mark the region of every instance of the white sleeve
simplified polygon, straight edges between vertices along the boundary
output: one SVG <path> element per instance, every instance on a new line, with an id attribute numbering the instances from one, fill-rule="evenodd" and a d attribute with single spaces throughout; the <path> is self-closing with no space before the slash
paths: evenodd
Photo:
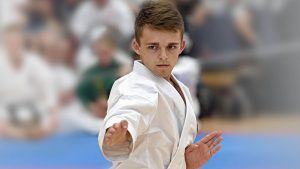
<path id="1" fill-rule="evenodd" d="M 107 116 L 104 121 L 104 129 L 101 130 L 99 136 L 99 145 L 101 150 L 103 154 L 108 160 L 115 161 L 119 161 L 126 160 L 129 156 L 133 149 L 134 149 L 137 138 L 145 132 L 148 128 L 157 110 L 157 94 L 154 94 L 152 98 L 135 95 L 127 96 L 122 95 L 108 111 Z M 103 145 L 103 142 L 106 129 L 110 128 L 114 123 L 118 123 L 122 120 L 128 120 L 128 130 L 132 138 L 132 142 L 125 143 L 124 145 L 115 146 L 109 149 Z"/>

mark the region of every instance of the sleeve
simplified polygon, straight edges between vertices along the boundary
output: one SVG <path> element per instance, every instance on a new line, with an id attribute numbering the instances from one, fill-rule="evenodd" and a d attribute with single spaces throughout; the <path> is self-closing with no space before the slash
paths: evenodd
<path id="1" fill-rule="evenodd" d="M 104 128 L 100 131 L 99 138 L 99 145 L 101 150 L 103 154 L 108 160 L 115 161 L 121 161 L 126 160 L 134 149 L 137 138 L 145 132 L 148 128 L 154 116 L 157 111 L 157 99 L 158 95 L 154 93 L 151 97 L 146 97 L 139 95 L 135 95 L 127 96 L 123 95 L 118 98 L 114 105 L 109 106 L 108 114 L 104 121 Z M 131 142 L 125 143 L 124 145 L 120 145 L 109 148 L 105 147 L 103 144 L 104 137 L 106 129 L 110 127 L 115 123 L 120 122 L 122 120 L 128 120 L 128 130 L 131 136 Z"/>

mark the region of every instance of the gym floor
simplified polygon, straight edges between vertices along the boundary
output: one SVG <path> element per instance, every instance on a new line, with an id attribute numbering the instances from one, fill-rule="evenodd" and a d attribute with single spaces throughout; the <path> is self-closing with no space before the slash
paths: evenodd
<path id="1" fill-rule="evenodd" d="M 299 157 L 300 149 L 298 145 L 300 143 L 299 126 L 299 116 L 260 116 L 236 120 L 227 120 L 214 118 L 204 119 L 200 122 L 202 128 L 196 140 L 200 139 L 209 131 L 216 129 L 220 129 L 224 131 L 224 138 L 223 147 L 219 153 L 211 159 L 211 161 L 202 169 L 299 169 L 300 163 Z M 78 133 L 70 135 L 56 135 L 46 139 L 32 142 L 26 141 L 0 140 L 0 168 L 23 168 L 53 168 L 64 169 L 68 168 L 83 169 L 106 169 L 110 167 L 110 162 L 106 161 L 98 149 L 97 135 L 89 135 L 82 133 Z"/>

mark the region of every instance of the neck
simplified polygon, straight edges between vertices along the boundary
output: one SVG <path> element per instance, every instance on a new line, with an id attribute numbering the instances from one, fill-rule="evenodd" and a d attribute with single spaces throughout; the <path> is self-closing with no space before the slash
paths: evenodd
<path id="1" fill-rule="evenodd" d="M 171 76 L 171 75 L 167 77 L 164 77 L 164 79 L 171 83 L 172 83 Z"/>

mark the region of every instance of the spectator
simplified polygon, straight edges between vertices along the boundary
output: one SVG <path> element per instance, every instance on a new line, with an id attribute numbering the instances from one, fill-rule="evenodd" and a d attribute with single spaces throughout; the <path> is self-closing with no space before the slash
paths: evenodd
<path id="1" fill-rule="evenodd" d="M 118 0 L 89 0 L 91 1 L 86 1 L 82 3 L 76 11 L 71 19 L 70 25 L 70 29 L 74 32 L 78 39 L 83 39 L 87 34 L 91 30 L 96 26 L 100 25 L 109 27 L 109 29 L 114 30 L 120 34 L 121 36 L 120 40 L 127 39 L 133 34 L 134 16 L 132 12 L 126 3 L 122 1 Z"/>
<path id="2" fill-rule="evenodd" d="M 72 15 L 76 10 L 79 5 L 81 4 L 83 0 L 54 0 L 55 4 L 55 11 L 61 22 L 66 23 L 69 21 Z"/>
<path id="3" fill-rule="evenodd" d="M 198 57 L 204 57 L 224 55 L 232 53 L 237 51 L 240 49 L 239 42 L 238 33 L 237 35 L 236 29 L 234 25 L 234 19 L 232 11 L 233 6 L 227 0 L 221 1 L 211 1 L 207 0 L 199 5 L 203 5 L 203 8 L 199 8 L 197 9 L 204 10 L 206 14 L 201 15 L 206 15 L 204 21 L 192 28 L 191 33 L 192 40 L 194 43 L 192 50 L 191 56 Z"/>
<path id="4" fill-rule="evenodd" d="M 38 32 L 44 30 L 45 28 L 52 27 L 60 27 L 61 25 L 61 23 L 55 11 L 54 1 L 50 0 L 29 0 L 29 4 L 27 8 L 27 14 L 28 12 L 29 19 L 27 27 L 27 31 L 30 32 Z"/>
<path id="5" fill-rule="evenodd" d="M 76 71 L 76 67 L 74 61 L 75 54 L 74 49 L 74 42 L 70 36 L 65 34 L 59 38 L 57 42 L 57 52 L 56 52 L 58 60 L 57 64 L 55 67 L 55 73 L 57 90 L 59 98 L 58 100 L 59 104 L 60 132 L 67 133 L 73 132 L 82 131 L 92 134 L 97 134 L 102 124 L 103 120 L 95 117 L 89 113 L 87 113 L 86 109 L 82 106 L 78 100 L 75 95 L 75 87 L 78 80 L 78 75 Z"/>
<path id="6" fill-rule="evenodd" d="M 22 27 L 15 25 L 10 25 L 5 28 L 4 33 L 3 47 L 0 51 L 0 66 L 1 64 L 0 77 L 1 81 L 0 88 L 0 106 L 2 115 L 2 119 L 5 123 L 5 130 L 4 132 L 6 137 L 23 138 L 27 138 L 31 139 L 44 137 L 50 134 L 55 128 L 57 120 L 56 117 L 56 97 L 54 93 L 54 88 L 51 73 L 47 66 L 39 57 L 25 49 L 24 45 L 25 41 Z"/>
<path id="7" fill-rule="evenodd" d="M 105 27 L 99 26 L 89 32 L 89 38 L 88 43 L 82 43 L 81 46 L 78 51 L 76 57 L 76 65 L 79 73 L 85 72 L 87 68 L 88 68 L 97 63 L 98 59 L 95 55 L 94 49 L 92 44 L 96 42 L 100 36 L 104 36 L 102 35 L 109 30 Z M 120 46 L 116 45 L 115 57 L 114 58 L 116 61 L 129 67 L 132 65 L 133 61 L 132 57 L 130 57 L 126 51 L 122 50 Z M 111 38 L 116 39 L 118 39 L 114 31 L 111 31 Z"/>
<path id="8" fill-rule="evenodd" d="M 98 38 L 93 44 L 93 50 L 97 58 L 97 63 L 88 69 L 82 76 L 80 80 L 79 84 L 77 88 L 77 94 L 80 100 L 91 113 L 97 117 L 104 118 L 106 114 L 106 106 L 108 97 L 112 86 L 115 80 L 120 77 L 128 73 L 129 70 L 127 66 L 123 66 L 123 65 L 116 61 L 115 57 L 116 53 L 116 44 L 112 38 L 109 34 L 105 34 Z"/>
<path id="9" fill-rule="evenodd" d="M 281 1 L 275 0 L 252 0 L 254 1 L 249 1 L 247 4 L 248 9 L 251 13 L 253 18 L 253 20 L 252 24 L 253 28 L 257 34 L 257 43 L 259 43 L 260 47 L 272 47 L 272 45 L 274 45 L 278 43 L 279 39 L 277 23 L 277 18 L 280 11 L 279 9 L 280 7 L 275 6 L 279 2 Z"/>

